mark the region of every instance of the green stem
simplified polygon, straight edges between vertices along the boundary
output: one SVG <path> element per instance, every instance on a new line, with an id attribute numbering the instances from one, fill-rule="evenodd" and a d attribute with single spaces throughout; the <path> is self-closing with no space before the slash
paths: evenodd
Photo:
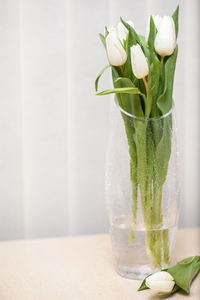
<path id="1" fill-rule="evenodd" d="M 169 265 L 170 256 L 169 249 L 169 234 L 168 229 L 164 229 L 162 233 L 163 233 L 163 260 L 165 264 Z"/>
<path id="2" fill-rule="evenodd" d="M 162 235 L 160 230 L 153 230 L 152 233 L 153 252 L 152 259 L 153 257 L 153 267 L 156 268 L 161 268 L 162 256 Z"/>
<path id="3" fill-rule="evenodd" d="M 136 141 L 137 157 L 137 161 L 138 179 L 140 190 L 142 206 L 144 217 L 145 225 L 148 226 L 149 222 L 147 218 L 148 213 L 147 212 L 147 206 L 145 205 L 146 185 L 146 125 L 145 123 L 144 125 L 142 121 L 135 120 L 136 126 Z"/>
<path id="4" fill-rule="evenodd" d="M 137 179 L 137 158 L 136 147 L 135 143 L 134 138 L 135 131 L 134 124 L 131 118 L 122 113 L 122 116 L 124 121 L 126 133 L 127 138 L 129 146 L 130 162 L 130 172 L 132 187 L 132 225 L 134 226 L 136 225 L 137 211 L 137 184 L 138 186 Z"/>
<path id="5" fill-rule="evenodd" d="M 149 89 L 149 88 L 145 77 L 144 76 L 143 81 L 145 86 L 146 92 L 147 94 Z"/>
<path id="6" fill-rule="evenodd" d="M 147 252 L 150 257 L 152 256 L 152 245 L 151 230 L 150 232 L 151 226 L 151 201 L 150 190 L 149 188 L 149 193 L 147 196 L 147 176 L 148 172 L 147 165 L 147 149 L 146 126 L 147 126 L 145 122 L 139 121 L 135 121 L 136 125 L 135 124 L 136 130 L 136 143 L 137 155 L 138 177 L 138 181 L 140 190 L 143 215 L 146 231 L 146 248 Z"/>
<path id="7" fill-rule="evenodd" d="M 154 194 L 153 203 L 152 220 L 153 226 L 156 230 L 154 232 L 155 238 L 154 253 L 154 257 L 155 265 L 156 265 L 161 267 L 161 263 L 162 245 L 162 239 L 163 241 L 163 259 L 164 263 L 168 265 L 169 263 L 169 255 L 168 234 L 168 229 L 161 231 L 162 223 L 162 213 L 161 209 L 162 197 L 162 186 L 157 186 L 155 185 L 159 183 L 154 182 Z"/>
<path id="8" fill-rule="evenodd" d="M 144 95 L 143 97 L 145 104 L 145 117 L 148 118 L 150 116 L 152 104 L 152 98 L 150 88 L 150 74 L 148 77 L 148 84 L 145 77 L 144 76 L 143 81 L 145 86 L 146 92 L 146 98 Z"/>
<path id="9" fill-rule="evenodd" d="M 124 77 L 124 70 L 122 66 L 119 66 L 121 72 L 121 76 Z"/>
<path id="10" fill-rule="evenodd" d="M 136 225 L 137 211 L 137 163 L 135 160 L 135 164 L 131 159 L 130 165 L 131 173 L 132 190 L 132 222 L 133 220 L 132 226 L 134 227 Z"/>
<path id="11" fill-rule="evenodd" d="M 152 222 L 154 226 L 154 228 L 159 229 L 161 227 L 162 223 L 161 207 L 162 193 L 162 187 L 159 186 L 157 182 L 154 182 L 154 194 L 153 201 L 152 218 Z"/>

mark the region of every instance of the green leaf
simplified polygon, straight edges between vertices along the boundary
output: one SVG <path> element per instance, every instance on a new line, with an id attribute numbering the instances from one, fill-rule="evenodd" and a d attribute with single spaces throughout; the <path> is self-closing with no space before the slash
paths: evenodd
<path id="1" fill-rule="evenodd" d="M 160 110 L 161 110 L 162 114 L 165 114 L 171 109 L 172 105 L 173 84 L 174 78 L 175 68 L 178 51 L 178 45 L 177 45 L 172 55 L 168 57 L 167 61 L 165 62 L 164 69 L 164 78 L 165 76 L 164 88 L 163 92 L 159 97 L 157 101 L 157 105 Z"/>
<path id="2" fill-rule="evenodd" d="M 121 108 L 131 114 L 132 114 L 132 107 L 131 103 L 132 101 L 132 97 L 135 95 L 127 94 L 121 94 Z M 133 87 L 135 87 L 134 86 L 131 80 L 127 78 L 122 77 L 118 77 L 114 82 L 114 87 L 116 88 Z"/>
<path id="3" fill-rule="evenodd" d="M 180 265 L 188 265 L 194 262 L 194 260 L 197 260 L 198 262 L 199 258 L 197 255 L 197 257 L 193 256 L 188 258 L 182 260 L 182 261 L 179 262 Z"/>
<path id="4" fill-rule="evenodd" d="M 125 94 L 127 95 L 122 95 L 123 100 L 123 106 L 122 108 L 126 111 L 136 116 L 140 117 L 144 117 L 144 116 L 143 112 L 139 95 L 129 94 Z M 129 78 L 119 77 L 116 81 L 115 79 L 114 85 L 121 88 L 124 87 L 130 87 L 134 88 L 135 87 L 133 83 Z"/>
<path id="5" fill-rule="evenodd" d="M 148 57 L 149 51 L 146 44 L 146 40 L 144 36 L 137 34 L 134 28 L 127 23 L 121 18 L 120 19 L 122 23 L 127 29 L 129 31 L 130 39 L 130 47 L 137 44 L 138 43 L 142 48 L 146 56 Z"/>
<path id="6" fill-rule="evenodd" d="M 120 77 L 117 67 L 113 66 L 112 67 L 112 78 L 114 87 L 116 88 L 120 87 L 116 84 L 115 83 L 116 79 Z M 123 108 L 123 98 L 122 96 L 124 95 L 120 94 L 116 94 L 116 96 L 118 100 L 119 105 Z"/>
<path id="7" fill-rule="evenodd" d="M 106 45 L 105 36 L 104 38 L 103 34 L 100 33 L 99 36 L 105 49 L 106 49 Z"/>
<path id="8" fill-rule="evenodd" d="M 162 271 L 166 271 L 171 274 L 174 279 L 175 283 L 175 285 L 173 289 L 170 293 L 159 293 L 159 295 L 164 296 L 168 296 L 175 293 L 176 292 L 183 291 L 188 294 L 189 294 L 190 290 L 190 286 L 192 281 L 199 272 L 200 270 L 200 256 L 194 256 L 185 259 L 181 261 L 174 266 L 170 268 L 161 270 Z M 146 278 L 150 276 L 152 274 L 149 274 L 143 281 L 141 285 L 138 290 L 138 291 L 142 291 L 143 290 L 148 289 L 145 282 L 146 282 Z"/>
<path id="9" fill-rule="evenodd" d="M 154 56 L 157 56 L 154 50 L 154 43 L 157 32 L 157 28 L 156 27 L 153 19 L 151 15 L 150 20 L 150 25 L 149 23 L 150 28 L 148 40 L 148 45 L 150 49 L 149 60 L 151 64 L 153 61 Z"/>
<path id="10" fill-rule="evenodd" d="M 154 49 L 154 41 L 157 33 L 157 29 L 156 27 L 153 19 L 151 15 L 150 19 L 150 23 L 149 25 L 150 27 L 148 39 L 148 44 L 150 49 Z"/>
<path id="11" fill-rule="evenodd" d="M 171 292 L 162 292 L 161 294 L 161 292 L 157 294 L 160 296 L 168 296 L 173 294 L 179 291 L 180 290 L 181 290 L 179 286 L 175 284 Z"/>
<path id="12" fill-rule="evenodd" d="M 121 18 L 120 19 L 122 23 L 127 29 L 129 31 L 130 41 L 130 47 L 132 47 L 132 46 L 137 44 L 138 43 L 141 47 L 143 50 L 146 57 L 149 58 L 149 49 L 147 48 L 146 41 L 145 37 L 141 35 L 137 34 L 133 27 L 131 26 L 127 23 Z"/>
<path id="13" fill-rule="evenodd" d="M 177 39 L 178 33 L 178 26 L 179 28 L 178 24 L 179 10 L 179 5 L 178 5 L 175 11 L 172 16 L 173 19 L 175 24 L 176 37 Z"/>
<path id="14" fill-rule="evenodd" d="M 133 82 L 136 83 L 137 81 L 137 80 L 132 71 L 131 56 L 130 52 L 130 48 L 138 43 L 142 48 L 146 57 L 149 58 L 149 50 L 147 47 L 145 37 L 141 35 L 138 35 L 132 26 L 131 26 L 127 23 L 121 18 L 120 19 L 122 23 L 126 28 L 129 32 L 125 43 L 125 48 L 127 55 L 127 60 L 125 64 L 125 76 L 131 79 L 133 79 Z"/>
<path id="15" fill-rule="evenodd" d="M 132 185 L 132 221 L 135 225 L 136 224 L 137 212 L 137 188 L 138 184 L 137 175 L 137 154 L 135 140 L 135 134 L 134 119 L 125 114 L 126 113 L 121 112 L 122 117 L 124 121 L 125 129 L 129 147 L 130 163 L 130 177 Z M 129 232 L 128 239 L 130 244 L 134 244 L 134 233 L 131 229 Z M 134 95 L 129 95 L 130 97 L 134 97 Z"/>
<path id="16" fill-rule="evenodd" d="M 133 28 L 132 26 L 127 23 L 120 17 L 120 19 L 122 23 L 127 29 L 129 31 L 130 37 L 130 46 L 136 45 L 136 43 L 137 43 L 139 39 L 136 32 Z"/>
<path id="17" fill-rule="evenodd" d="M 105 39 L 109 33 L 108 28 L 107 30 L 107 26 L 105 26 Z"/>
<path id="18" fill-rule="evenodd" d="M 145 37 L 141 35 L 137 35 L 138 39 L 137 41 L 140 45 L 145 55 L 148 59 L 149 61 L 150 57 L 150 52 L 147 46 L 146 39 Z"/>
<path id="19" fill-rule="evenodd" d="M 172 123 L 172 119 L 171 114 L 163 119 L 163 130 L 162 137 L 160 141 L 157 146 L 155 154 L 155 172 L 156 188 L 160 188 L 163 184 L 165 181 L 168 169 L 168 164 L 171 153 L 171 143 Z"/>
<path id="20" fill-rule="evenodd" d="M 126 39 L 125 44 L 125 50 L 127 54 L 127 60 L 124 67 L 125 76 L 131 79 L 135 82 L 136 78 L 134 75 L 132 71 L 132 67 L 131 58 L 130 48 L 137 43 L 136 37 L 135 36 L 135 32 L 131 26 L 127 23 L 122 20 L 122 17 L 121 20 L 123 24 L 124 24 L 129 32 Z"/>
<path id="21" fill-rule="evenodd" d="M 118 78 L 120 77 L 119 72 L 118 73 L 117 67 L 113 66 L 112 67 L 112 73 L 113 85 L 114 83 L 117 79 Z M 115 85 L 114 86 L 115 88 Z"/>
<path id="22" fill-rule="evenodd" d="M 104 72 L 104 71 L 110 67 L 112 66 L 110 65 L 108 65 L 104 67 L 101 71 L 97 77 L 95 81 L 95 91 L 99 90 L 98 89 L 98 83 L 100 78 Z"/>
<path id="23" fill-rule="evenodd" d="M 134 87 L 133 82 L 128 78 L 122 77 L 120 77 L 116 79 L 115 82 L 115 83 L 119 83 L 119 82 L 126 87 Z"/>
<path id="24" fill-rule="evenodd" d="M 158 111 L 156 103 L 157 102 L 159 90 L 160 84 L 161 69 L 161 65 L 160 61 L 157 56 L 153 51 L 152 53 L 152 57 L 153 63 L 152 63 L 150 68 L 151 76 L 151 83 L 150 87 L 152 92 L 152 116 L 154 117 L 158 117 Z"/>
<path id="25" fill-rule="evenodd" d="M 153 274 L 149 274 L 142 282 L 142 283 L 138 289 L 138 291 L 143 291 L 141 290 L 149 289 L 146 285 L 146 279 L 151 275 Z"/>
<path id="26" fill-rule="evenodd" d="M 96 94 L 99 95 L 106 95 L 115 93 L 118 94 L 118 93 L 125 94 L 123 93 L 128 94 L 138 94 L 140 93 L 138 89 L 139 88 L 130 87 L 127 87 L 123 88 L 116 88 L 102 91 L 102 92 Z"/>
<path id="27" fill-rule="evenodd" d="M 132 71 L 132 66 L 131 59 L 130 48 L 132 45 L 131 36 L 130 38 L 130 33 L 128 33 L 127 37 L 124 44 L 124 47 L 127 54 L 127 60 L 124 67 L 124 73 L 125 77 L 129 77 L 127 78 L 132 79 L 135 81 L 136 78 L 135 77 Z"/>
<path id="28" fill-rule="evenodd" d="M 192 281 L 197 274 L 200 270 L 200 256 L 194 256 L 185 259 L 181 261 L 176 265 L 168 269 L 168 271 L 173 277 L 177 285 L 188 294 L 189 294 L 190 290 L 190 285 Z"/>

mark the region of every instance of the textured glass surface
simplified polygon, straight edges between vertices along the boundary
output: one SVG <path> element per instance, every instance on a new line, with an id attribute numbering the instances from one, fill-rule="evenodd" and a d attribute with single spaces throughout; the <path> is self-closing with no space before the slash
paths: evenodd
<path id="1" fill-rule="evenodd" d="M 178 216 L 179 190 L 178 186 L 177 169 L 178 156 L 175 130 L 176 128 L 174 114 L 174 109 L 167 114 L 159 119 L 140 119 L 130 115 L 120 110 L 119 106 L 114 104 L 111 111 L 110 117 L 110 125 L 106 164 L 106 191 L 107 205 L 109 212 L 111 237 L 113 249 L 118 271 L 122 275 L 131 278 L 142 278 L 148 273 L 169 265 L 172 253 L 175 237 Z"/>

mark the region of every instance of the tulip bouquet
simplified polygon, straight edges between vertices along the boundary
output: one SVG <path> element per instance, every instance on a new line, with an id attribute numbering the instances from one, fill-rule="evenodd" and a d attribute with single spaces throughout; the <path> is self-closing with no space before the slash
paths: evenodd
<path id="1" fill-rule="evenodd" d="M 100 73 L 95 82 L 96 92 L 98 89 L 98 83 L 99 79 L 105 70 L 111 67 L 114 88 L 97 93 L 99 95 L 115 94 L 121 110 L 136 118 L 130 119 L 127 115 L 122 113 L 122 117 L 124 122 L 129 148 L 130 160 L 130 175 L 132 187 L 132 229 L 137 225 L 137 214 L 138 190 L 140 191 L 140 195 L 146 232 L 146 246 L 147 252 L 151 260 L 151 264 L 155 267 L 161 267 L 163 257 L 164 264 L 169 265 L 168 233 L 167 229 L 159 230 L 163 227 L 162 204 L 162 189 L 166 178 L 171 150 L 171 136 L 172 122 L 171 115 L 166 118 L 161 119 L 168 114 L 172 107 L 172 96 L 174 75 L 178 49 L 176 41 L 178 32 L 178 16 L 179 6 L 172 16 L 151 16 L 148 21 L 146 37 L 137 33 L 132 22 L 121 19 L 117 29 L 113 28 L 105 28 L 105 35 L 100 34 L 100 38 L 106 50 L 109 63 Z M 134 230 L 129 232 L 129 241 L 134 244 Z M 148 120 L 155 120 L 160 118 L 162 126 L 160 126 L 155 122 L 150 123 Z M 144 119 L 144 123 L 139 121 Z"/>

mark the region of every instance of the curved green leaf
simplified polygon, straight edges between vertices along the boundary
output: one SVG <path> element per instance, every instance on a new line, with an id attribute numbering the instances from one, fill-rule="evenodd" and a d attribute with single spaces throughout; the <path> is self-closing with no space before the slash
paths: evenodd
<path id="1" fill-rule="evenodd" d="M 107 30 L 107 26 L 105 26 L 105 39 L 109 33 L 108 28 Z"/>
<path id="2" fill-rule="evenodd" d="M 110 65 L 108 65 L 104 67 L 101 71 L 97 77 L 95 81 L 95 91 L 99 90 L 98 89 L 98 83 L 100 78 L 104 72 L 104 71 L 110 67 L 112 66 Z"/>
<path id="3" fill-rule="evenodd" d="M 122 108 L 132 114 L 139 117 L 144 117 L 144 116 L 143 112 L 139 95 L 133 94 L 125 94 L 127 95 L 122 95 L 123 99 L 123 106 Z M 129 78 L 119 77 L 116 81 L 115 79 L 114 85 L 120 87 L 135 87 L 133 83 Z"/>
<path id="4" fill-rule="evenodd" d="M 171 109 L 172 105 L 172 101 L 173 85 L 175 69 L 176 62 L 178 51 L 178 44 L 175 49 L 173 54 L 170 56 L 168 58 L 164 66 L 164 71 L 165 77 L 164 88 L 163 92 L 159 97 L 157 101 L 157 105 L 160 110 L 161 110 L 162 114 L 165 114 Z"/>
<path id="5" fill-rule="evenodd" d="M 152 117 L 157 117 L 158 115 L 158 109 L 156 104 L 158 97 L 160 85 L 161 68 L 161 64 L 160 61 L 155 53 L 152 50 L 152 61 L 153 61 L 150 68 L 151 76 L 151 83 L 150 85 L 152 97 Z"/>
<path id="6" fill-rule="evenodd" d="M 163 130 L 162 137 L 159 142 L 156 149 L 155 156 L 155 164 L 154 166 L 155 170 L 156 188 L 158 188 L 162 186 L 165 181 L 167 173 L 168 167 L 168 163 L 170 158 L 171 152 L 171 144 L 172 124 L 172 119 L 171 115 L 170 115 L 163 119 Z"/>
<path id="7" fill-rule="evenodd" d="M 192 281 L 197 274 L 200 270 L 200 256 L 196 256 L 189 258 L 185 259 L 174 266 L 168 269 L 168 271 L 173 277 L 177 285 L 188 294 L 189 294 L 190 290 L 190 285 Z"/>
<path id="8" fill-rule="evenodd" d="M 138 88 L 130 87 L 127 87 L 123 88 L 117 88 L 106 90 L 103 91 L 96 94 L 97 95 L 106 95 L 115 93 L 118 94 L 118 93 L 123 94 L 140 94 L 140 90 L 139 92 Z"/>
<path id="9" fill-rule="evenodd" d="M 130 42 L 131 40 L 131 46 L 136 44 L 137 43 L 139 39 L 136 32 L 133 28 L 132 26 L 127 23 L 120 17 L 120 20 L 125 27 L 126 27 L 130 34 L 130 39 L 131 37 Z"/>
<path id="10" fill-rule="evenodd" d="M 149 50 L 147 46 L 146 39 L 145 37 L 141 35 L 137 35 L 138 37 L 138 42 L 140 45 L 145 55 L 148 59 L 148 61 L 150 57 L 150 53 Z"/>
<path id="11" fill-rule="evenodd" d="M 133 27 L 131 26 L 127 23 L 121 18 L 120 19 L 122 23 L 127 29 L 129 32 L 130 41 L 130 45 L 128 46 L 132 47 L 132 46 L 137 44 L 138 43 L 140 45 L 144 52 L 145 56 L 149 59 L 149 49 L 147 48 L 146 41 L 145 37 L 141 35 L 137 34 Z"/>
<path id="12" fill-rule="evenodd" d="M 100 33 L 99 36 L 102 43 L 105 49 L 106 49 L 106 45 L 105 36 L 104 38 L 103 34 Z"/>
<path id="13" fill-rule="evenodd" d="M 154 50 L 154 43 L 157 32 L 157 28 L 156 27 L 153 19 L 151 15 L 150 20 L 150 22 L 149 27 L 150 25 L 148 40 L 148 44 L 150 49 L 153 50 Z"/>
<path id="14" fill-rule="evenodd" d="M 138 289 L 137 291 L 141 291 L 147 289 L 149 289 L 146 284 L 146 279 L 151 275 L 153 274 L 149 274 L 142 282 L 142 283 Z"/>
<path id="15" fill-rule="evenodd" d="M 175 11 L 172 16 L 173 19 L 175 24 L 176 37 L 177 39 L 178 33 L 178 26 L 179 28 L 178 24 L 179 10 L 179 5 L 178 5 Z"/>
<path id="16" fill-rule="evenodd" d="M 117 88 L 120 87 L 116 84 L 115 83 L 116 79 L 120 77 L 120 75 L 117 68 L 118 67 L 112 66 L 112 77 L 114 88 Z M 120 94 L 116 94 L 116 96 L 118 100 L 119 105 L 123 108 L 123 97 L 121 96 L 124 96 Z"/>

